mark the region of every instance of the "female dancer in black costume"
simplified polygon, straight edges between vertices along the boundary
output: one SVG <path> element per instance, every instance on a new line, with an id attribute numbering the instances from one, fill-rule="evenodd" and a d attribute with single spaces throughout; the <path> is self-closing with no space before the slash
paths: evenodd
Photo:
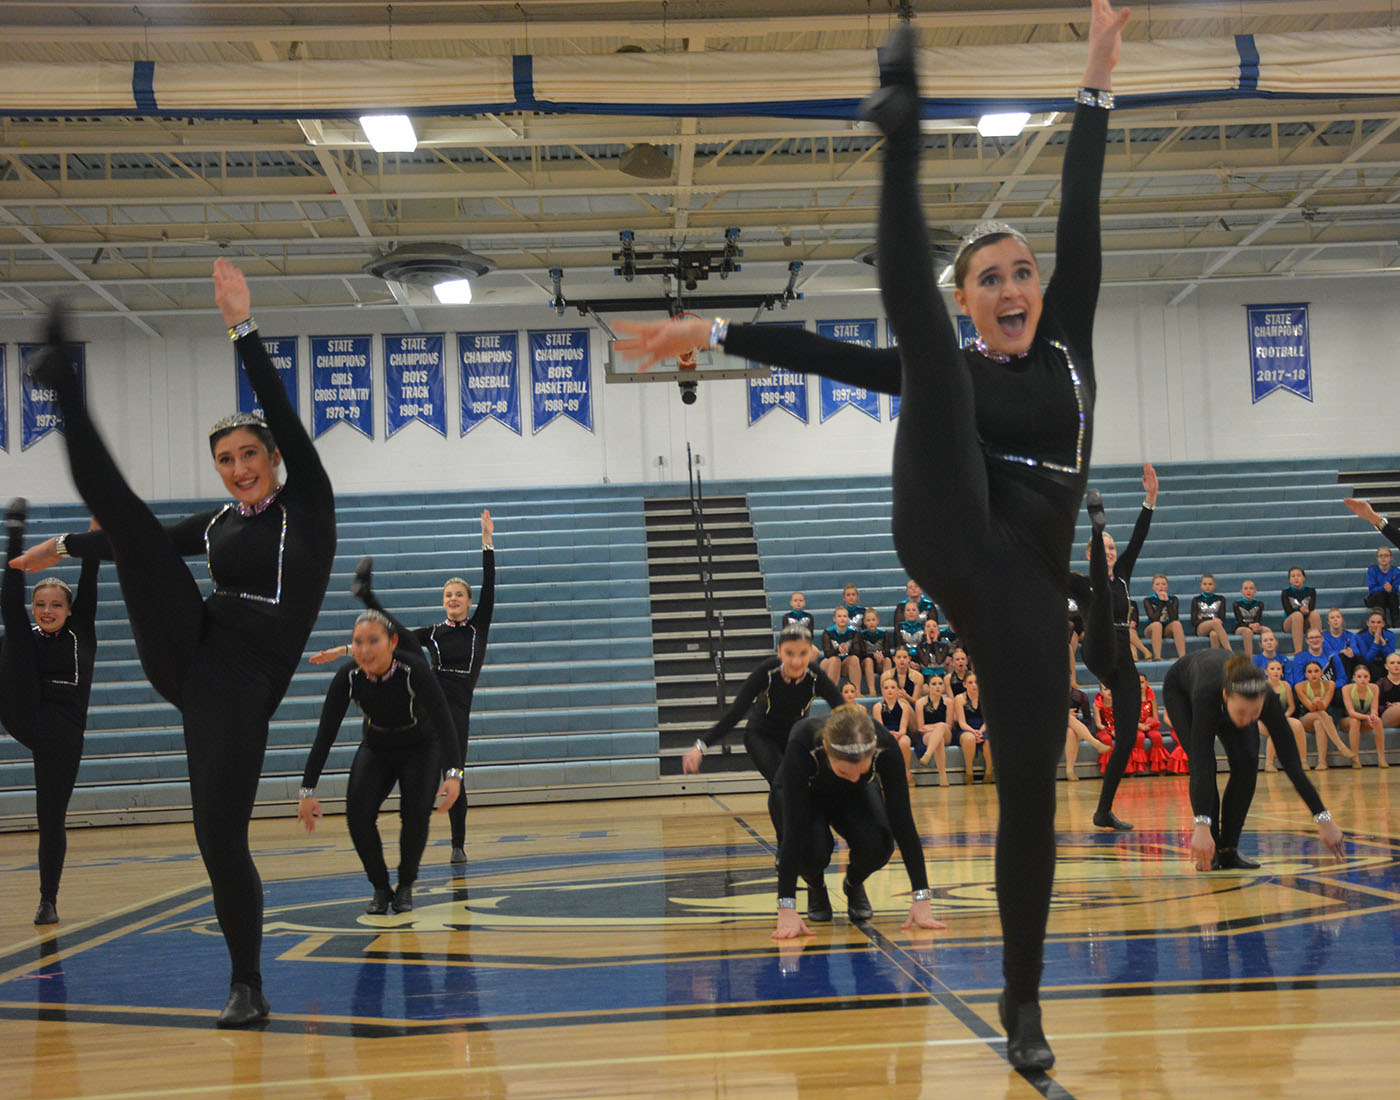
<path id="1" fill-rule="evenodd" d="M 1132 734 L 1140 722 L 1141 688 L 1130 642 L 1129 627 L 1131 616 L 1129 588 L 1132 570 L 1147 535 L 1155 507 L 1158 485 L 1156 473 L 1151 464 L 1145 464 L 1142 481 L 1146 496 L 1127 548 L 1119 555 L 1111 537 L 1105 534 L 1105 517 L 1100 493 L 1092 489 L 1085 498 L 1092 528 L 1089 546 L 1090 577 L 1070 573 L 1070 591 L 1083 613 L 1085 624 L 1082 651 L 1086 666 L 1112 693 L 1115 729 L 1125 732 L 1116 738 L 1104 772 L 1098 805 L 1092 820 L 1096 827 L 1125 831 L 1133 827 L 1113 814 L 1113 801 L 1137 740 Z"/>
<path id="2" fill-rule="evenodd" d="M 1200 650 L 1176 661 L 1164 676 L 1163 695 L 1169 719 L 1190 758 L 1190 797 L 1195 825 L 1190 843 L 1191 855 L 1199 871 L 1257 869 L 1260 864 L 1240 855 L 1237 847 L 1257 783 L 1260 724 L 1264 725 L 1281 765 L 1313 815 L 1322 844 L 1340 861 L 1345 857 L 1343 834 L 1308 778 L 1282 706 L 1264 674 L 1249 658 L 1218 650 Z M 1215 743 L 1218 738 L 1226 751 L 1230 772 L 1222 801 L 1216 785 Z"/>
<path id="3" fill-rule="evenodd" d="M 777 655 L 765 659 L 747 677 L 729 708 L 683 757 L 683 769 L 686 774 L 698 773 L 706 747 L 721 739 L 747 715 L 744 743 L 747 754 L 771 788 L 794 724 L 806 715 L 813 701 L 820 696 L 834 710 L 844 704 L 839 691 L 829 678 L 810 660 L 811 636 L 800 624 L 786 624 L 780 634 Z"/>
<path id="4" fill-rule="evenodd" d="M 64 420 L 66 445 L 74 483 L 102 530 L 62 536 L 32 549 L 12 564 L 34 571 L 67 555 L 114 560 L 142 667 L 154 688 L 183 713 L 195 833 L 213 891 L 214 908 L 232 960 L 229 997 L 217 1021 L 220 1027 L 244 1027 L 265 1017 L 270 1009 L 261 989 L 262 886 L 248 846 L 248 830 L 272 715 L 285 693 L 321 606 L 332 566 L 336 541 L 333 487 L 256 333 L 246 281 L 236 267 L 221 258 L 214 265 L 215 296 L 267 420 L 237 413 L 218 422 L 210 432 L 210 452 L 233 502 L 164 527 L 126 483 L 91 419 L 67 356 L 59 319 L 51 321 L 48 350 L 33 367 L 35 379 L 54 389 Z M 206 553 L 216 591 L 205 601 L 183 556 Z M 291 481 L 281 486 L 277 470 L 284 457 Z"/>
<path id="5" fill-rule="evenodd" d="M 435 797 L 446 796 L 438 812 L 447 811 L 459 796 L 463 778 L 462 758 L 447 701 L 415 638 L 376 600 L 371 587 L 371 558 L 360 561 L 351 590 L 368 608 L 357 619 L 353 634 L 352 661 L 336 672 L 329 685 L 316 737 L 309 753 L 299 794 L 298 817 L 309 833 L 322 812 L 314 790 L 352 698 L 363 712 L 363 739 L 351 766 L 346 795 L 347 828 L 375 893 L 365 913 L 384 914 L 391 905 L 399 914 L 413 910 L 412 890 L 427 839 Z M 400 793 L 400 855 L 397 887 L 391 892 L 377 821 L 381 806 L 397 783 Z M 439 769 L 446 768 L 446 779 L 438 786 Z"/>
<path id="6" fill-rule="evenodd" d="M 877 243 L 882 300 L 899 345 L 897 351 L 854 348 L 797 331 L 691 320 L 617 326 L 634 337 L 617 343 L 618 351 L 653 363 L 705 343 L 748 358 L 903 395 L 894 453 L 894 543 L 906 569 L 954 620 L 987 690 L 987 723 L 998 732 L 1000 769 L 996 885 L 1004 939 L 1004 990 L 999 1007 L 1013 1067 L 1047 1069 L 1054 1059 L 1043 1033 L 1038 994 L 1054 866 L 1055 779 L 1069 697 L 1064 666 L 1065 569 L 1087 475 L 1095 391 L 1091 341 L 1101 268 L 1098 203 L 1111 94 L 1109 86 L 1129 12 L 1092 0 L 1086 69 L 1064 158 L 1054 277 L 1042 297 L 1039 270 L 1023 235 L 1000 223 L 982 224 L 967 237 L 955 263 L 956 300 L 978 328 L 979 344 L 962 352 L 938 289 L 917 184 L 921 143 L 912 28 L 901 26 L 881 57 L 882 87 L 867 110 L 887 136 Z M 940 423 L 939 464 L 928 463 L 928 423 Z M 1024 624 L 1015 652 L 1002 645 L 1007 622 Z"/>
<path id="7" fill-rule="evenodd" d="M 54 576 L 39 581 L 33 592 L 34 625 L 24 607 L 24 573 L 8 566 L 0 586 L 0 610 L 6 630 L 0 654 L 0 724 L 32 753 L 35 773 L 40 899 L 34 922 L 37 926 L 58 923 L 56 901 L 66 853 L 65 817 L 81 759 L 96 650 L 97 561 L 83 561 L 76 599 L 68 585 Z M 18 498 L 10 503 L 5 519 L 9 559 L 22 556 L 28 502 Z"/>
<path id="8" fill-rule="evenodd" d="M 493 538 L 494 523 L 488 510 L 482 513 L 482 582 L 480 599 L 473 612 L 471 585 L 461 577 L 448 578 L 443 589 L 444 622 L 411 631 L 430 660 L 450 710 L 458 742 L 455 759 L 466 761 L 473 694 L 482 670 L 494 608 L 495 570 Z M 466 792 L 464 788 L 449 809 L 452 864 L 467 863 L 465 843 Z M 324 663 L 351 652 L 349 644 L 322 651 L 309 659 L 314 663 Z"/>

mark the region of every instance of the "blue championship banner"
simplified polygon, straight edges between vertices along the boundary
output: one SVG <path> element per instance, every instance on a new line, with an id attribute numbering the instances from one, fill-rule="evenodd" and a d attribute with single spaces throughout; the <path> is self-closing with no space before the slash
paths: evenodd
<path id="1" fill-rule="evenodd" d="M 820 422 L 824 422 L 845 407 L 855 408 L 877 422 L 880 418 L 878 393 L 865 388 L 838 383 L 824 377 L 819 380 Z M 816 324 L 817 334 L 823 337 L 868 348 L 877 347 L 877 321 L 870 320 L 820 321 Z"/>
<path id="2" fill-rule="evenodd" d="M 410 423 L 419 421 L 446 437 L 443 358 L 445 334 L 410 333 L 383 336 L 383 358 L 385 370 L 386 439 Z"/>
<path id="3" fill-rule="evenodd" d="M 752 426 L 775 408 L 781 408 L 804 424 L 809 422 L 807 383 L 807 375 L 773 367 L 769 376 L 747 378 L 748 408 L 748 425 Z M 804 328 L 803 323 L 799 322 L 765 323 L 762 327 Z M 750 368 L 757 368 L 763 365 L 750 362 Z"/>
<path id="4" fill-rule="evenodd" d="M 592 432 L 590 329 L 581 328 L 564 330 L 531 330 L 528 334 L 532 403 L 533 432 L 537 433 L 562 414 Z"/>
<path id="5" fill-rule="evenodd" d="M 967 348 L 976 342 L 978 334 L 974 324 L 969 317 L 964 314 L 958 314 L 955 319 L 960 348 Z M 890 399 L 890 420 L 898 418 L 901 402 L 900 396 L 892 395 Z M 886 324 L 887 338 L 887 346 L 891 348 L 897 347 L 898 341 L 892 328 L 887 320 Z"/>
<path id="6" fill-rule="evenodd" d="M 277 372 L 294 410 L 299 413 L 298 356 L 298 337 L 269 338 L 261 337 L 262 344 Z M 241 358 L 235 346 L 235 359 L 237 406 L 239 412 L 265 417 L 265 412 L 253 391 L 242 364 Z"/>
<path id="7" fill-rule="evenodd" d="M 318 438 L 337 423 L 346 421 L 370 439 L 374 438 L 372 413 L 371 348 L 372 338 L 368 335 L 351 336 L 310 337 L 310 346 L 313 410 L 313 438 Z"/>
<path id="8" fill-rule="evenodd" d="M 1313 401 L 1309 339 L 1308 304 L 1246 305 L 1250 356 L 1252 401 L 1256 403 L 1278 389 L 1288 390 L 1309 401 Z"/>
<path id="9" fill-rule="evenodd" d="M 459 333 L 457 337 L 460 374 L 461 434 L 465 435 L 480 424 L 493 419 L 518 435 L 522 435 L 522 425 L 519 381 L 518 332 L 500 332 Z"/>
<path id="10" fill-rule="evenodd" d="M 62 432 L 62 418 L 54 391 L 30 379 L 29 368 L 31 360 L 45 349 L 46 345 L 20 343 L 19 348 L 22 418 L 22 450 L 25 450 L 55 430 Z M 85 392 L 85 342 L 73 342 L 68 345 L 73 366 L 81 389 Z"/>

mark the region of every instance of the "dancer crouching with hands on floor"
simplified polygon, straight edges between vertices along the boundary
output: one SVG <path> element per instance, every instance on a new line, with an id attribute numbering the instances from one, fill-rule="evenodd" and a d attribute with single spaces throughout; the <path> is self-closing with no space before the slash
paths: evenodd
<path id="1" fill-rule="evenodd" d="M 796 911 L 796 882 L 800 875 L 808 890 L 807 920 L 814 923 L 830 922 L 833 914 L 823 876 L 834 850 L 833 830 L 846 840 L 851 852 L 843 885 L 851 923 L 869 921 L 874 914 L 863 883 L 887 863 L 897 842 L 914 896 L 904 928 L 943 929 L 947 927 L 932 916 L 927 875 L 919 834 L 912 815 L 903 757 L 893 737 L 858 706 L 844 704 L 824 719 L 807 717 L 793 727 L 768 804 L 779 838 L 777 925 L 771 937 L 779 941 L 813 933 Z"/>

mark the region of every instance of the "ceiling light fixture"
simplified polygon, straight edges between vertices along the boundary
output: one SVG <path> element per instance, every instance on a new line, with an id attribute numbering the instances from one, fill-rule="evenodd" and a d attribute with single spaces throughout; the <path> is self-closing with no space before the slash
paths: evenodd
<path id="1" fill-rule="evenodd" d="M 984 137 L 1017 137 L 1029 122 L 1030 116 L 1029 112 L 987 113 L 979 119 L 977 126 L 978 133 Z"/>
<path id="2" fill-rule="evenodd" d="M 417 147 L 417 138 L 410 117 L 402 114 L 362 115 L 359 121 L 371 146 L 378 152 L 414 152 Z"/>

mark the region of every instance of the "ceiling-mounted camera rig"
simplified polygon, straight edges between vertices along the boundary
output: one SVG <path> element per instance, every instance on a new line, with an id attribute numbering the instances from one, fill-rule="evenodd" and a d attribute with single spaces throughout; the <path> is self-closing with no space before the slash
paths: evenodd
<path id="1" fill-rule="evenodd" d="M 609 352 L 604 375 L 608 382 L 677 381 L 684 404 L 693 404 L 697 398 L 697 382 L 702 379 L 738 378 L 763 375 L 768 368 L 754 368 L 747 362 L 708 349 L 695 353 L 693 363 L 672 361 L 657 364 L 644 373 L 613 355 L 612 344 L 616 337 L 602 314 L 660 312 L 672 317 L 691 312 L 712 314 L 751 310 L 755 320 L 765 311 L 787 308 L 790 302 L 803 300 L 796 283 L 804 266 L 801 261 L 789 262 L 787 283 L 781 291 L 699 295 L 692 294 L 715 273 L 722 280 L 742 270 L 743 251 L 739 246 L 740 229 L 728 228 L 721 248 L 684 248 L 638 251 L 633 230 L 619 232 L 620 249 L 612 254 L 615 275 L 630 283 L 640 276 L 658 276 L 667 282 L 661 295 L 618 298 L 595 298 L 570 302 L 563 292 L 564 269 L 556 267 L 549 270 L 552 292 L 548 305 L 562 317 L 570 307 L 596 320 L 609 337 Z"/>

